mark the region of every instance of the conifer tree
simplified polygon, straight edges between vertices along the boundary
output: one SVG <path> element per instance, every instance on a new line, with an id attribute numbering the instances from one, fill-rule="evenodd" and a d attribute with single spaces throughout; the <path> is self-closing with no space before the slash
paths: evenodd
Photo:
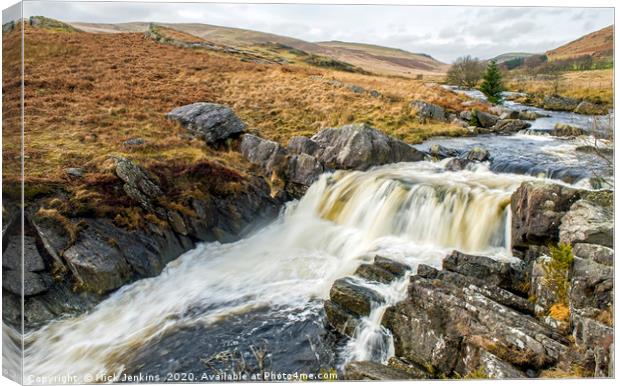
<path id="1" fill-rule="evenodd" d="M 480 88 L 480 90 L 487 98 L 490 103 L 496 104 L 500 104 L 503 102 L 502 93 L 504 89 L 502 82 L 502 76 L 499 70 L 495 61 L 492 60 L 488 63 L 486 71 L 483 77 L 483 82 Z"/>

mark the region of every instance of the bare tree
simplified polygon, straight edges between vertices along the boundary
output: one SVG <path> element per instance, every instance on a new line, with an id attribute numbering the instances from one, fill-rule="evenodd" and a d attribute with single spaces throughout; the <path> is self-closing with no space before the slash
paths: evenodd
<path id="1" fill-rule="evenodd" d="M 479 81 L 482 77 L 485 68 L 479 59 L 468 56 L 459 57 L 452 65 L 448 71 L 447 76 L 447 82 L 454 85 L 467 87 L 471 88 L 476 86 Z"/>

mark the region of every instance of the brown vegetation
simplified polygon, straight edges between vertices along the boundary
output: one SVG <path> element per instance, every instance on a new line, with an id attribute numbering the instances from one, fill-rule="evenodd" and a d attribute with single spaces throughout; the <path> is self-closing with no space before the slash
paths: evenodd
<path id="1" fill-rule="evenodd" d="M 613 56 L 613 48 L 614 44 L 613 39 L 613 25 L 612 25 L 586 35 L 553 50 L 548 51 L 546 54 L 549 58 L 549 60 L 553 60 L 577 57 L 587 55 L 598 58 L 603 57 Z"/>

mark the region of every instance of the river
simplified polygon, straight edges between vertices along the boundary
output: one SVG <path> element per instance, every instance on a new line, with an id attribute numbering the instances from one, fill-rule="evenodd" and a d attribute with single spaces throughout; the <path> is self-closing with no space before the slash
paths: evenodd
<path id="1" fill-rule="evenodd" d="M 76 382 L 123 380 L 112 375 L 157 375 L 160 380 L 205 381 L 204 375 L 233 371 L 288 373 L 316 373 L 334 368 L 339 371 L 350 360 L 371 360 L 385 362 L 393 352 L 391 336 L 380 324 L 384 309 L 405 297 L 407 278 L 388 285 L 355 279 L 383 294 L 387 303 L 377 304 L 358 330 L 354 339 L 338 338 L 325 329 L 323 305 L 335 280 L 353 273 L 359 265 L 379 255 L 411 265 L 413 274 L 420 263 L 440 267 L 443 258 L 452 250 L 488 255 L 511 262 L 510 239 L 510 195 L 524 181 L 542 179 L 589 188 L 591 176 L 613 174 L 595 155 L 577 152 L 576 148 L 591 138 L 564 139 L 525 132 L 509 136 L 482 136 L 467 138 L 437 138 L 418 146 L 423 149 L 435 143 L 462 150 L 480 145 L 490 150 L 493 160 L 461 171 L 445 170 L 446 161 L 391 164 L 361 172 L 340 171 L 323 175 L 309 189 L 301 200 L 289 203 L 276 221 L 244 239 L 231 244 L 209 243 L 201 244 L 169 264 L 159 276 L 138 281 L 119 290 L 87 314 L 56 321 L 25 336 L 25 381 L 46 381 L 29 376 L 73 375 Z M 541 111 L 552 116 L 534 121 L 532 129 L 548 130 L 558 121 L 570 123 L 585 122 L 594 118 L 568 113 Z M 182 374 L 179 379 L 167 379 L 170 374 Z M 528 107 L 512 104 L 515 109 Z"/>

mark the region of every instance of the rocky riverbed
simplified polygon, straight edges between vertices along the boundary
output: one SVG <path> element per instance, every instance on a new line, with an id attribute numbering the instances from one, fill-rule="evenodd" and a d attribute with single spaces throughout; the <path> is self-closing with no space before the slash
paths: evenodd
<path id="1" fill-rule="evenodd" d="M 611 166 L 601 160 L 599 144 L 587 144 L 589 131 L 541 128 L 545 119 L 557 119 L 551 111 L 526 111 L 515 105 L 499 110 L 450 112 L 422 101 L 411 102 L 421 120 L 452 121 L 469 128 L 470 138 L 438 139 L 413 147 L 363 123 L 324 129 L 311 137 L 295 137 L 285 146 L 247 132 L 247 127 L 228 107 L 200 102 L 173 110 L 167 115 L 209 146 L 231 145 L 255 166 L 247 189 L 216 200 L 194 197 L 190 211 L 162 204 L 170 187 L 129 158 L 109 157 L 116 193 L 129 198 L 155 219 L 147 229 L 128 230 L 107 219 L 58 217 L 33 202 L 25 213 L 25 305 L 27 374 L 73 373 L 81 382 L 92 373 L 157 374 L 263 370 L 317 372 L 331 368 L 349 379 L 388 379 L 462 377 L 612 376 L 613 212 Z M 15 255 L 19 220 L 11 209 L 7 212 L 8 226 L 3 229 L 4 323 L 15 326 L 21 319 Z M 561 243 L 572 246 L 571 261 L 564 273 L 566 297 L 549 288 L 549 265 L 557 252 L 549 246 Z M 593 146 L 596 151 L 576 155 L 580 146 Z"/>

